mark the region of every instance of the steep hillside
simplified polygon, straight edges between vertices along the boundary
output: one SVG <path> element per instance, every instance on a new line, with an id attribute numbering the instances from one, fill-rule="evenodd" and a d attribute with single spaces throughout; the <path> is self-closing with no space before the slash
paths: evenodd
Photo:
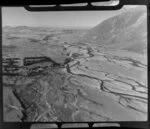
<path id="1" fill-rule="evenodd" d="M 95 27 L 88 31 L 86 35 L 84 37 L 84 41 L 88 42 L 92 42 L 98 45 L 106 48 L 117 49 L 123 49 L 134 52 L 139 53 L 143 52 L 144 48 L 146 48 L 147 38 L 147 20 L 146 9 L 144 8 L 135 8 L 124 12 L 114 17 L 112 17 L 106 20 L 99 24 Z"/>

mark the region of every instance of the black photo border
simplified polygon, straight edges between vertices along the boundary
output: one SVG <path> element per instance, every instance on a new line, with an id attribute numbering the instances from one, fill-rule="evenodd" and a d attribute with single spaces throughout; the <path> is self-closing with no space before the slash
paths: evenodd
<path id="1" fill-rule="evenodd" d="M 13 2 L 15 1 L 9 2 L 11 4 L 4 3 L 4 4 L 0 6 L 0 36 L 1 34 L 0 41 L 0 129 L 30 129 L 31 125 L 34 124 L 49 124 L 49 123 L 53 124 L 57 124 L 58 128 L 61 128 L 61 125 L 65 123 L 88 123 L 89 127 L 91 128 L 94 123 L 119 123 L 120 127 L 117 128 L 133 128 L 142 129 L 146 129 L 150 128 L 149 123 L 150 112 L 149 111 L 150 99 L 149 101 L 150 96 L 149 91 L 150 93 L 150 88 L 148 87 L 148 117 L 147 121 L 123 121 L 103 122 L 4 122 L 3 119 L 3 98 L 2 73 L 2 8 L 5 7 L 25 7 L 26 9 L 30 9 L 28 5 L 32 5 L 36 4 L 34 2 L 30 0 L 30 1 L 25 0 L 24 2 L 20 3 L 21 1 L 16 2 L 18 3 Z M 120 0 L 121 5 L 118 6 L 117 9 L 121 8 L 124 5 L 146 5 L 147 7 L 147 39 L 148 43 L 147 44 L 148 70 L 148 85 L 149 87 L 149 70 L 150 72 L 149 65 L 149 57 L 150 53 L 149 49 L 150 37 L 150 28 L 149 24 L 150 18 L 150 9 L 149 0 Z M 81 2 L 87 2 L 89 3 L 95 1 L 101 1 L 101 0 L 63 0 L 67 2 L 65 3 L 70 3 L 70 1 L 72 1 L 72 3 Z M 40 2 L 45 2 L 44 4 L 62 3 L 62 0 L 49 0 L 49 2 L 42 1 L 44 0 L 40 1 L 35 5 L 41 4 L 42 6 L 42 3 Z M 104 6 L 103 8 L 99 8 L 95 9 L 95 10 L 105 10 Z M 90 8 L 89 5 L 88 7 L 83 9 L 84 10 L 89 10 Z M 58 11 L 65 11 L 64 9 L 62 10 L 61 9 Z M 80 11 L 83 10 L 78 8 L 79 12 Z M 114 7 L 113 7 L 109 9 L 114 9 Z M 94 10 L 94 9 L 93 7 L 91 10 Z M 70 8 L 68 11 L 71 10 Z M 29 2 L 28 4 L 26 3 Z M 58 10 L 58 8 L 56 9 Z M 34 9 L 33 11 L 35 11 Z M 51 9 L 50 11 L 52 11 Z M 56 11 L 55 9 L 54 11 Z"/>

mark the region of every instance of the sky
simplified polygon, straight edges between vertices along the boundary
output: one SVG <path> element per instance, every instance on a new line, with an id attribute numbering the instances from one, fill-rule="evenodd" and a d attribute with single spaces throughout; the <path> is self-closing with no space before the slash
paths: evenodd
<path id="1" fill-rule="evenodd" d="M 78 28 L 90 28 L 95 26 L 104 20 L 110 17 L 112 17 L 124 11 L 123 9 L 115 11 L 66 11 L 44 12 L 32 12 L 28 11 L 22 7 L 2 7 L 2 26 L 13 26 L 11 27 L 18 26 L 22 26 L 41 27 L 59 27 Z"/>

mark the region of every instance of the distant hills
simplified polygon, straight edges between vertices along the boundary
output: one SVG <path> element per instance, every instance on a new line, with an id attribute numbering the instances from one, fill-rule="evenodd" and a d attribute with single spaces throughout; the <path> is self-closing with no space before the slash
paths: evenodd
<path id="1" fill-rule="evenodd" d="M 134 8 L 125 9 L 124 12 L 118 15 L 105 20 L 93 28 L 87 30 L 83 30 L 84 34 L 77 35 L 74 36 L 71 29 L 63 28 L 64 29 L 61 28 L 62 33 L 69 34 L 70 38 L 69 37 L 68 43 L 73 42 L 81 43 L 91 45 L 96 45 L 103 48 L 114 50 L 120 50 L 120 49 L 129 51 L 137 53 L 142 53 L 146 50 L 147 46 L 147 12 L 145 7 L 143 6 L 138 6 Z M 40 27 L 36 27 L 20 26 L 14 27 L 6 26 L 4 27 L 3 28 L 3 37 L 5 37 L 5 32 L 8 39 L 9 34 L 10 35 L 21 37 L 25 34 L 29 34 L 29 37 L 33 35 L 36 32 L 42 34 L 51 34 L 52 31 L 58 31 L 58 28 Z"/>
<path id="2" fill-rule="evenodd" d="M 83 38 L 85 43 L 86 42 L 89 43 L 93 43 L 99 46 L 104 47 L 108 49 L 121 49 L 130 51 L 138 53 L 144 53 L 142 52 L 146 49 L 147 39 L 147 13 L 146 8 L 142 7 L 136 7 L 138 8 L 130 9 L 116 16 L 110 18 L 104 21 L 93 28 L 86 33 Z"/>

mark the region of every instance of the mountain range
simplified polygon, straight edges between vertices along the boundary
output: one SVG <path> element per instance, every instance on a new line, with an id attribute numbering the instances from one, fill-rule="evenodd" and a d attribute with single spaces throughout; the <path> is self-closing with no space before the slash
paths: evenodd
<path id="1" fill-rule="evenodd" d="M 147 15 L 146 8 L 137 7 L 133 9 L 130 9 L 118 15 L 105 20 L 88 31 L 87 32 L 83 37 L 84 41 L 85 41 L 88 43 L 92 42 L 93 43 L 99 46 L 110 49 L 121 49 L 130 51 L 138 53 L 143 53 L 144 50 L 146 50 L 147 38 Z"/>

